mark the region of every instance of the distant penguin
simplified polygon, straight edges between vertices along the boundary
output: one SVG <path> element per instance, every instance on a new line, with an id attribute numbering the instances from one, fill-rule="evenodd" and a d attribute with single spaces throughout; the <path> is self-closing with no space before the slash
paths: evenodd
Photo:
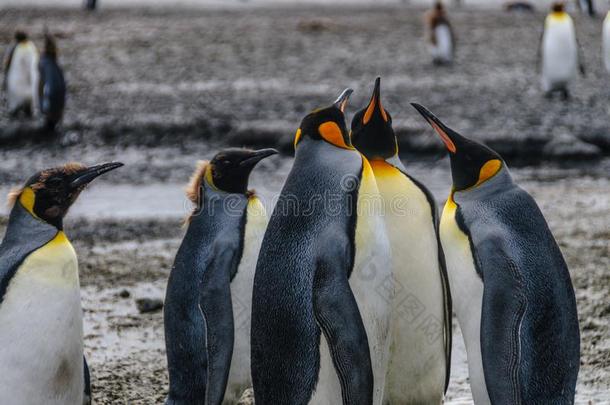
<path id="1" fill-rule="evenodd" d="M 83 355 L 83 328 L 77 256 L 63 229 L 63 218 L 80 193 L 94 178 L 123 165 L 119 163 L 107 163 L 90 167 L 77 164 L 68 164 L 36 173 L 28 180 L 23 188 L 12 192 L 10 197 L 13 204 L 4 238 L 0 246 L 0 403 L 16 405 L 41 404 L 50 405 L 83 404 L 90 400 L 89 370 Z"/>
<path id="2" fill-rule="evenodd" d="M 594 4 L 594 0 L 577 0 L 578 7 L 581 11 L 581 12 L 585 13 L 591 17 L 592 17 L 596 16 L 596 12 Z"/>
<path id="3" fill-rule="evenodd" d="M 392 270 L 396 286 L 392 323 L 393 334 L 384 403 L 393 404 L 441 404 L 448 383 L 451 357 L 452 315 L 449 288 L 443 255 L 439 245 L 437 208 L 433 197 L 426 187 L 409 175 L 399 158 L 397 140 L 392 127 L 392 118 L 382 105 L 380 91 L 380 79 L 377 77 L 372 97 L 367 107 L 358 112 L 352 120 L 352 143 L 370 161 L 383 203 L 385 222 L 391 246 Z"/>
<path id="4" fill-rule="evenodd" d="M 579 56 L 579 51 L 574 24 L 571 17 L 564 9 L 564 5 L 561 1 L 553 4 L 551 13 L 546 17 L 545 24 L 540 46 L 540 51 L 542 75 L 542 86 L 547 96 L 551 96 L 553 92 L 560 92 L 564 99 L 569 98 L 568 84 L 576 77 L 579 68 L 584 74 L 584 69 Z"/>
<path id="5" fill-rule="evenodd" d="M 295 160 L 270 220 L 262 245 L 257 265 L 254 284 L 251 338 L 252 344 L 252 374 L 256 405 L 328 405 L 347 404 L 378 405 L 382 403 L 390 338 L 390 322 L 393 287 L 389 257 L 390 253 L 384 223 L 378 208 L 379 193 L 370 164 L 352 145 L 345 125 L 344 108 L 351 90 L 346 90 L 333 106 L 315 110 L 303 119 L 295 137 Z"/>
<path id="6" fill-rule="evenodd" d="M 221 404 L 226 391 L 226 401 L 236 403 L 243 391 L 251 386 L 250 367 L 250 322 L 252 289 L 257 256 L 267 221 L 264 207 L 256 195 L 247 189 L 250 172 L 260 160 L 277 152 L 271 148 L 255 151 L 244 149 L 227 149 L 220 152 L 208 163 L 202 163 L 195 172 L 188 189 L 188 196 L 196 206 L 188 221 L 188 229 L 177 255 L 169 278 L 164 309 L 165 332 L 170 384 L 167 405 Z"/>
<path id="7" fill-rule="evenodd" d="M 447 265 L 454 307 L 466 345 L 471 389 L 475 404 L 573 404 L 580 361 L 579 326 L 574 292 L 569 272 L 560 250 L 538 206 L 530 195 L 514 183 L 506 164 L 496 152 L 451 130 L 421 105 L 414 105 L 444 141 L 450 157 L 453 185 L 441 218 L 440 234 Z"/>
<path id="8" fill-rule="evenodd" d="M 50 131 L 54 130 L 63 117 L 66 95 L 66 87 L 63 72 L 57 61 L 57 48 L 54 40 L 48 32 L 45 36 L 45 47 L 39 63 L 39 75 L 40 77 L 38 90 L 39 96 L 40 110 L 45 119 L 45 128 Z"/>
<path id="9" fill-rule="evenodd" d="M 38 71 L 37 67 L 39 58 L 37 47 L 28 38 L 27 33 L 18 30 L 15 34 L 15 43 L 8 51 L 5 59 L 4 70 L 3 89 L 6 93 L 8 103 L 8 107 L 10 114 L 15 115 L 22 111 L 27 115 L 31 117 L 33 111 L 33 107 L 36 100 L 38 80 Z"/>
<path id="10" fill-rule="evenodd" d="M 453 62 L 455 49 L 455 37 L 443 4 L 441 1 L 437 1 L 433 9 L 428 12 L 426 16 L 426 24 L 428 35 L 428 40 L 429 50 L 433 60 L 433 63 L 437 65 L 450 64 Z"/>
<path id="11" fill-rule="evenodd" d="M 608 11 L 603 23 L 602 41 L 602 45 L 603 59 L 606 70 L 610 73 L 610 11 Z"/>

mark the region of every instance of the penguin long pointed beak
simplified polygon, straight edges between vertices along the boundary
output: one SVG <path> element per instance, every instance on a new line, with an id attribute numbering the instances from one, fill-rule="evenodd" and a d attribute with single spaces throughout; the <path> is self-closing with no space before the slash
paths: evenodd
<path id="1" fill-rule="evenodd" d="M 337 99 L 333 104 L 334 106 L 344 113 L 345 112 L 345 108 L 349 99 L 354 90 L 350 88 L 346 88 Z"/>
<path id="2" fill-rule="evenodd" d="M 416 103 L 410 103 L 427 121 L 437 133 L 445 144 L 447 149 L 452 153 L 456 153 L 457 149 L 453 138 L 460 136 L 444 124 L 433 114 L 431 112 L 421 105 Z"/>
<path id="3" fill-rule="evenodd" d="M 257 151 L 253 151 L 251 155 L 239 163 L 239 166 L 253 166 L 263 159 L 272 155 L 278 154 L 278 150 L 271 148 L 263 149 Z"/>
<path id="4" fill-rule="evenodd" d="M 381 101 L 380 92 L 380 85 L 381 77 L 376 77 L 373 93 L 370 101 L 363 117 L 363 124 L 366 125 L 371 119 L 376 111 L 379 112 L 384 122 L 388 122 L 388 117 L 386 112 L 382 105 Z"/>
<path id="5" fill-rule="evenodd" d="M 124 164 L 120 162 L 109 162 L 87 168 L 80 172 L 75 174 L 70 184 L 70 187 L 75 189 L 83 186 L 89 183 L 96 178 L 101 175 L 108 172 L 118 168 L 124 166 Z"/>

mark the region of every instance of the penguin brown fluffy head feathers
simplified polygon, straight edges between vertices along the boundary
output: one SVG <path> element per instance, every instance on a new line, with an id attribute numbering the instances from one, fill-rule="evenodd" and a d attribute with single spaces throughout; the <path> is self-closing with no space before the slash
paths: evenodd
<path id="1" fill-rule="evenodd" d="M 562 2 L 554 2 L 551 7 L 552 12 L 559 13 L 561 13 L 565 11 L 565 4 Z"/>
<path id="2" fill-rule="evenodd" d="M 348 131 L 346 127 L 344 111 L 350 96 L 354 91 L 348 88 L 344 90 L 335 102 L 331 106 L 314 110 L 303 119 L 295 136 L 294 144 L 295 150 L 300 141 L 306 137 L 316 140 L 323 140 L 335 146 L 346 149 L 353 149 Z"/>
<path id="3" fill-rule="evenodd" d="M 396 155 L 398 151 L 395 134 L 392 125 L 392 120 L 391 116 L 384 108 L 381 101 L 380 88 L 380 78 L 378 77 L 375 82 L 373 93 L 368 105 L 357 113 L 352 120 L 351 127 L 352 132 L 351 137 L 352 142 L 357 149 L 369 159 L 386 159 Z"/>
<path id="4" fill-rule="evenodd" d="M 458 191 L 477 186 L 493 176 L 498 172 L 504 164 L 502 159 L 497 153 L 486 146 L 465 137 L 443 124 L 440 120 L 424 107 L 418 104 L 412 103 L 413 107 L 417 109 L 420 113 L 433 128 L 441 138 L 449 152 L 454 190 Z"/>
<path id="5" fill-rule="evenodd" d="M 55 40 L 53 37 L 49 32 L 45 32 L 44 36 L 45 40 L 44 45 L 44 54 L 53 57 L 51 58 L 56 58 L 57 56 L 57 48 Z"/>
<path id="6" fill-rule="evenodd" d="M 124 165 L 118 162 L 112 162 L 89 167 L 76 163 L 70 163 L 54 168 L 46 169 L 35 174 L 25 183 L 24 187 L 18 190 L 13 190 L 9 195 L 9 202 L 15 203 L 19 199 L 25 207 L 34 215 L 62 230 L 62 220 L 80 193 L 92 180 L 105 173 Z"/>

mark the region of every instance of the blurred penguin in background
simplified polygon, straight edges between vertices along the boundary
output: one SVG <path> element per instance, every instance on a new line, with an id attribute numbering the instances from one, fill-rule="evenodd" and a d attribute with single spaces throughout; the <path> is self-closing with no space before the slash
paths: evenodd
<path id="1" fill-rule="evenodd" d="M 62 119 L 64 110 L 66 94 L 66 86 L 63 73 L 61 68 L 57 62 L 57 49 L 55 41 L 50 33 L 45 33 L 45 47 L 39 63 L 39 73 L 40 77 L 38 91 L 40 106 L 40 110 L 45 119 L 45 128 L 49 131 L 54 131 L 57 125 Z"/>
<path id="2" fill-rule="evenodd" d="M 540 55 L 542 66 L 542 84 L 546 97 L 551 97 L 556 92 L 560 93 L 564 100 L 569 99 L 568 84 L 576 77 L 578 70 L 584 75 L 584 67 L 581 59 L 573 20 L 565 10 L 564 2 L 557 2 L 552 5 L 551 11 L 546 18 L 540 46 Z"/>
<path id="3" fill-rule="evenodd" d="M 36 67 L 37 67 L 39 56 L 36 46 L 28 39 L 28 35 L 22 31 L 15 31 L 15 41 L 11 48 L 7 52 L 4 65 L 4 70 L 3 89 L 6 93 L 9 111 L 11 115 L 15 116 L 20 112 L 24 112 L 27 116 L 31 116 L 35 103 L 37 79 L 38 75 Z"/>
<path id="4" fill-rule="evenodd" d="M 581 12 L 582 13 L 586 13 L 591 17 L 597 16 L 596 15 L 596 13 L 594 4 L 594 0 L 577 0 L 577 5 Z"/>
<path id="5" fill-rule="evenodd" d="M 610 73 L 610 12 L 609 10 L 603 23 L 602 42 L 603 59 L 606 70 Z"/>
<path id="6" fill-rule="evenodd" d="M 432 9 L 426 15 L 426 25 L 429 48 L 433 61 L 434 65 L 444 65 L 451 64 L 453 60 L 455 48 L 455 37 L 444 7 L 441 1 L 437 1 Z"/>

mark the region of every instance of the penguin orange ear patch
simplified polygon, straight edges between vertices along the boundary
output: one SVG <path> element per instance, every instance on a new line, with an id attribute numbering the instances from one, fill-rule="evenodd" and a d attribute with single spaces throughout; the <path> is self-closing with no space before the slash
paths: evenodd
<path id="1" fill-rule="evenodd" d="M 344 139 L 343 134 L 337 123 L 332 121 L 328 121 L 318 126 L 318 131 L 322 138 L 328 142 L 336 146 L 347 149 L 353 149 L 346 144 Z"/>
<path id="2" fill-rule="evenodd" d="M 501 169 L 502 165 L 501 161 L 498 159 L 493 159 L 486 162 L 481 168 L 479 174 L 479 178 L 475 186 L 480 184 L 492 177 Z"/>

